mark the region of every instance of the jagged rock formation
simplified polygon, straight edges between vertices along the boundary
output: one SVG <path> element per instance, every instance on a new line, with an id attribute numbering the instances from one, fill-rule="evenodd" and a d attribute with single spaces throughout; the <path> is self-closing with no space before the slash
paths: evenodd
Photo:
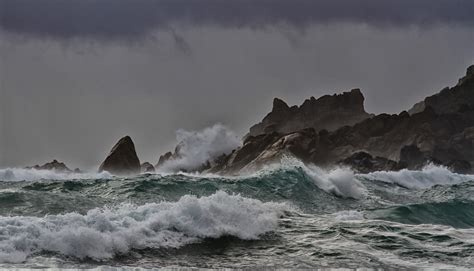
<path id="1" fill-rule="evenodd" d="M 102 164 L 101 164 L 99 168 L 99 172 L 107 171 L 113 174 L 120 175 L 124 175 L 139 174 L 141 169 L 140 162 L 138 158 L 136 153 L 134 144 L 132 140 L 129 136 L 125 136 L 118 141 Z"/>
<path id="2" fill-rule="evenodd" d="M 349 92 L 345 92 L 341 94 L 321 96 L 318 100 L 313 97 L 304 101 L 303 105 L 289 107 L 285 102 L 275 97 L 273 103 L 273 110 L 259 123 L 250 128 L 249 136 L 254 136 L 276 132 L 281 134 L 285 134 L 307 128 L 313 128 L 317 130 L 325 129 L 331 131 L 346 125 L 352 125 L 370 117 L 371 115 L 364 111 L 364 97 L 359 89 L 354 89 Z"/>
<path id="3" fill-rule="evenodd" d="M 451 113 L 474 108 L 474 97 L 473 93 L 474 89 L 474 64 L 467 69 L 466 74 L 463 78 L 461 78 L 456 86 L 451 88 L 447 87 L 436 94 L 425 98 L 424 101 L 415 104 L 413 108 L 409 110 L 410 115 L 421 112 L 428 106 L 434 109 L 437 114 Z"/>
<path id="4" fill-rule="evenodd" d="M 474 109 L 468 112 L 442 115 L 437 115 L 428 107 L 425 111 L 411 116 L 405 112 L 398 115 L 383 114 L 366 120 L 353 126 L 347 126 L 332 132 L 324 130 L 317 132 L 312 128 L 302 130 L 284 135 L 275 133 L 246 138 L 243 147 L 234 151 L 219 169 L 226 171 L 234 171 L 246 168 L 250 165 L 257 166 L 273 160 L 277 160 L 284 154 L 290 154 L 299 158 L 304 161 L 324 166 L 331 165 L 360 151 L 368 152 L 372 155 L 396 161 L 400 160 L 400 151 L 408 149 L 404 146 L 416 146 L 422 158 L 418 161 L 417 154 L 412 152 L 407 160 L 412 168 L 419 167 L 421 161 L 439 161 L 444 164 L 454 160 L 462 160 L 474 162 L 474 151 L 472 147 L 471 130 L 474 123 Z M 404 156 L 408 155 L 405 151 Z"/>
<path id="5" fill-rule="evenodd" d="M 176 155 L 175 156 L 172 152 L 168 152 L 162 155 L 160 155 L 159 160 L 155 167 L 157 168 L 164 164 L 167 161 L 175 157 Z"/>
<path id="6" fill-rule="evenodd" d="M 145 162 L 141 164 L 141 172 L 144 173 L 150 173 L 155 172 L 155 168 L 152 164 L 148 162 Z"/>
<path id="7" fill-rule="evenodd" d="M 205 162 L 194 167 L 189 168 L 185 166 L 179 167 L 180 166 L 175 166 L 174 171 L 179 172 L 201 172 L 209 169 L 214 165 L 217 163 L 213 160 L 206 160 Z M 178 160 L 182 158 L 180 154 L 180 144 L 178 144 L 173 153 L 171 152 L 167 152 L 159 157 L 159 160 L 155 167 L 158 169 L 159 168 L 165 164 L 166 162 L 174 160 Z M 216 161 L 221 161 L 218 159 L 222 159 L 222 156 L 215 158 Z M 225 156 L 225 154 L 222 155 Z"/>
<path id="8" fill-rule="evenodd" d="M 66 166 L 63 162 L 59 162 L 56 160 L 51 161 L 53 162 L 45 163 L 45 164 L 41 166 L 37 165 L 28 167 L 25 168 L 29 169 L 46 170 L 50 170 L 58 172 L 73 172 L 73 171 Z M 74 172 L 78 170 L 77 168 Z"/>
<path id="9" fill-rule="evenodd" d="M 474 163 L 474 107 L 457 102 L 460 101 L 471 101 L 474 96 L 474 79 L 471 66 L 467 74 L 456 87 L 443 92 L 441 96 L 447 96 L 446 101 L 437 103 L 437 111 L 429 105 L 425 105 L 424 110 L 411 115 L 405 111 L 397 115 L 381 114 L 361 121 L 351 126 L 345 126 L 334 131 L 322 130 L 314 127 L 287 132 L 290 127 L 299 127 L 301 121 L 297 118 L 294 126 L 285 119 L 280 126 L 271 126 L 263 131 L 259 129 L 265 125 L 260 124 L 254 129 L 254 133 L 263 133 L 255 136 L 251 133 L 244 141 L 243 146 L 235 150 L 211 170 L 229 173 L 244 169 L 257 167 L 270 161 L 279 160 L 284 154 L 289 154 L 307 162 L 322 166 L 333 165 L 342 160 L 362 171 L 386 169 L 388 170 L 400 167 L 419 168 L 428 162 L 432 162 L 449 166 L 455 170 L 468 171 Z M 273 112 L 266 117 L 268 124 L 270 119 L 275 120 L 278 116 L 285 116 L 284 110 L 289 110 L 278 100 Z M 353 155 L 358 152 L 366 152 L 370 156 L 358 155 Z M 396 165 L 389 161 L 401 161 Z M 450 105 L 450 102 L 461 106 Z M 361 102 L 356 99 L 355 103 Z"/>

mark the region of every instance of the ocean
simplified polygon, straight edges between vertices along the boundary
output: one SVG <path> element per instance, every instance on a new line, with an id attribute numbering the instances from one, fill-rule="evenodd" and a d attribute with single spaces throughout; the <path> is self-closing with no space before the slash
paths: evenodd
<path id="1" fill-rule="evenodd" d="M 366 174 L 357 174 L 346 168 L 327 170 L 293 161 L 286 161 L 257 171 L 234 176 L 223 176 L 208 174 L 170 173 L 143 174 L 133 177 L 115 177 L 107 173 L 80 173 L 69 174 L 38 170 L 13 168 L 0 170 L 0 269 L 19 268 L 180 268 L 391 268 L 399 270 L 425 268 L 468 269 L 474 267 L 474 175 L 464 175 L 453 173 L 446 168 L 430 165 L 419 171 L 377 172 Z"/>

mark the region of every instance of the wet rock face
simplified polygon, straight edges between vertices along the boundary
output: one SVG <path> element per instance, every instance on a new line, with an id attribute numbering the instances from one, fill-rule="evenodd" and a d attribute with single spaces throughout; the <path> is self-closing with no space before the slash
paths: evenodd
<path id="1" fill-rule="evenodd" d="M 54 161 L 45 164 L 41 166 L 37 165 L 29 167 L 25 167 L 29 169 L 45 170 L 49 170 L 59 172 L 72 172 L 72 170 L 68 168 L 65 164 L 56 160 L 52 160 Z"/>
<path id="2" fill-rule="evenodd" d="M 357 172 L 362 173 L 367 173 L 377 171 L 389 171 L 398 170 L 402 167 L 396 162 L 382 157 L 374 157 L 368 153 L 364 152 L 358 152 L 345 159 L 340 162 L 341 165 L 348 166 Z"/>
<path id="3" fill-rule="evenodd" d="M 99 172 L 106 171 L 116 175 L 128 175 L 139 174 L 141 169 L 140 162 L 136 153 L 134 144 L 132 140 L 129 136 L 125 136 L 118 141 L 102 164 L 101 164 L 99 168 Z"/>
<path id="4" fill-rule="evenodd" d="M 427 157 L 425 157 L 425 156 L 416 145 L 409 145 L 403 147 L 400 152 L 400 163 L 405 167 L 409 169 L 419 169 L 423 167 L 427 161 Z"/>
<path id="5" fill-rule="evenodd" d="M 352 125 L 370 117 L 371 115 L 364 111 L 364 97 L 358 88 L 351 91 L 333 95 L 327 95 L 316 99 L 313 97 L 304 101 L 303 105 L 290 107 L 281 99 L 275 98 L 273 102 L 273 109 L 260 123 L 255 125 L 250 128 L 249 136 L 254 136 L 276 132 L 282 134 L 286 134 L 311 127 L 317 131 L 324 129 L 332 131 L 346 125 Z"/>
<path id="6" fill-rule="evenodd" d="M 464 160 L 452 160 L 445 164 L 446 168 L 447 167 L 452 171 L 457 173 L 464 174 L 469 174 L 473 172 L 471 164 L 468 161 Z"/>
<path id="7" fill-rule="evenodd" d="M 141 164 L 141 173 L 151 173 L 155 172 L 155 168 L 151 163 L 147 162 Z"/>

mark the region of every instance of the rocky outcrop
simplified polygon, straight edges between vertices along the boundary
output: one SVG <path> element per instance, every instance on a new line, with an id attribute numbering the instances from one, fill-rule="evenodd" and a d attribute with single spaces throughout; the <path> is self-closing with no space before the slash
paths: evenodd
<path id="1" fill-rule="evenodd" d="M 159 159 L 158 163 L 156 164 L 156 168 L 160 167 L 162 165 L 167 161 L 173 158 L 174 157 L 172 152 L 166 152 L 166 153 L 160 156 Z"/>
<path id="2" fill-rule="evenodd" d="M 256 136 L 249 136 L 243 141 L 243 146 L 234 150 L 231 154 L 222 156 L 218 159 L 217 164 L 210 170 L 214 172 L 234 172 L 248 166 L 252 166 L 252 162 L 257 161 L 258 164 L 262 164 L 270 161 L 265 161 L 265 157 L 269 157 L 269 160 L 274 159 L 281 154 L 282 149 L 275 149 L 274 152 L 270 149 L 272 144 L 274 144 L 282 136 L 274 131 L 273 133 L 268 134 L 264 134 Z"/>
<path id="3" fill-rule="evenodd" d="M 468 106 L 450 106 L 449 103 L 459 104 L 460 99 L 446 98 L 446 104 L 441 103 L 435 104 L 437 109 L 425 105 L 423 111 L 411 114 L 405 111 L 398 114 L 382 114 L 365 119 L 351 126 L 345 126 L 333 131 L 317 129 L 313 127 L 287 132 L 298 127 L 302 123 L 299 118 L 291 125 L 288 116 L 289 112 L 300 110 L 304 107 L 290 109 L 283 102 L 278 100 L 274 102 L 274 110 L 258 125 L 252 130 L 259 135 L 248 135 L 244 141 L 243 146 L 235 150 L 211 170 L 229 173 L 244 169 L 258 167 L 271 161 L 279 160 L 283 155 L 288 154 L 296 157 L 306 162 L 322 166 L 334 165 L 342 160 L 347 164 L 362 172 L 382 169 L 387 170 L 404 167 L 417 169 L 428 163 L 442 164 L 458 171 L 468 171 L 474 163 L 474 107 Z M 463 101 L 471 101 L 474 96 L 474 87 L 471 66 L 467 76 L 463 78 L 457 86 L 442 93 L 443 97 L 454 97 L 461 94 Z M 392 162 L 401 161 L 396 165 Z"/>
<path id="4" fill-rule="evenodd" d="M 155 168 L 151 163 L 147 162 L 141 164 L 141 173 L 151 173 L 155 172 Z"/>
<path id="5" fill-rule="evenodd" d="M 415 104 L 413 108 L 409 110 L 410 115 L 421 112 L 427 107 L 432 107 L 437 114 L 453 113 L 459 111 L 468 110 L 474 108 L 474 64 L 467 69 L 466 74 L 463 78 L 461 78 L 456 86 L 451 88 L 447 87 L 440 92 L 424 99 L 424 101 Z"/>
<path id="6" fill-rule="evenodd" d="M 289 154 L 307 162 L 322 166 L 331 166 L 350 156 L 348 163 L 360 169 L 356 157 L 350 157 L 355 153 L 362 151 L 376 157 L 394 161 L 402 160 L 399 167 L 419 168 L 428 162 L 433 162 L 445 164 L 454 159 L 467 161 L 473 163 L 473 154 L 472 141 L 467 140 L 470 131 L 465 131 L 464 127 L 474 124 L 474 111 L 469 112 L 443 115 L 437 115 L 429 108 L 422 112 L 411 116 L 405 112 L 398 115 L 391 115 L 383 114 L 366 120 L 353 126 L 347 126 L 332 132 L 325 130 L 317 132 L 312 128 L 302 130 L 285 135 L 276 133 L 266 134 L 247 138 L 242 147 L 235 150 L 218 169 L 227 172 L 231 172 L 251 167 L 257 167 L 263 164 L 280 159 L 282 155 Z M 393 168 L 387 161 L 386 166 L 378 167 L 383 162 L 377 161 L 371 161 L 376 165 L 372 169 L 381 170 L 389 170 Z M 364 160 L 374 160 L 370 157 Z M 458 142 L 453 145 L 449 142 Z"/>
<path id="7" fill-rule="evenodd" d="M 43 165 L 38 165 L 27 167 L 25 168 L 29 169 L 44 170 L 49 170 L 59 172 L 68 172 L 66 173 L 74 172 L 66 166 L 65 163 L 61 162 L 56 161 L 58 160 L 54 160 L 51 162 L 46 163 Z"/>
<path id="8" fill-rule="evenodd" d="M 444 164 L 447 168 L 448 167 L 451 171 L 463 174 L 468 174 L 473 172 L 471 163 L 465 160 L 452 160 Z"/>
<path id="9" fill-rule="evenodd" d="M 303 105 L 289 107 L 285 102 L 275 97 L 273 103 L 273 109 L 260 123 L 255 125 L 250 128 L 249 136 L 257 136 L 263 134 L 268 134 L 274 132 L 285 134 L 308 128 L 313 128 L 318 131 L 324 129 L 332 131 L 346 125 L 352 125 L 370 117 L 371 115 L 364 111 L 364 97 L 358 88 L 353 90 L 342 94 L 328 95 L 323 96 L 318 99 L 312 97 L 304 101 Z"/>
<path id="10" fill-rule="evenodd" d="M 125 136 L 118 141 L 102 164 L 101 164 L 99 168 L 99 172 L 106 171 L 110 172 L 111 174 L 122 175 L 126 175 L 139 174 L 141 169 L 141 165 L 136 153 L 134 144 L 132 140 L 129 136 Z"/>
<path id="11" fill-rule="evenodd" d="M 401 168 L 400 164 L 395 161 L 391 160 L 381 157 L 374 157 L 368 153 L 364 152 L 358 152 L 345 159 L 339 162 L 341 165 L 348 166 L 357 172 L 362 173 L 367 173 L 377 171 L 391 171 L 398 170 Z"/>
<path id="12" fill-rule="evenodd" d="M 418 169 L 424 166 L 427 161 L 427 158 L 416 145 L 409 145 L 402 147 L 402 148 L 400 152 L 400 162 L 403 166 L 409 169 Z"/>

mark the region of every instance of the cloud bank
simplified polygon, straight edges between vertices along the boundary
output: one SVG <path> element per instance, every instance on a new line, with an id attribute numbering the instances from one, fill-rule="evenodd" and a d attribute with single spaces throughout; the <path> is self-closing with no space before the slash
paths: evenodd
<path id="1" fill-rule="evenodd" d="M 442 24 L 474 25 L 474 0 L 399 0 L 395 1 L 375 0 L 237 0 L 81 0 L 0 0 L 0 27 L 8 32 L 51 38 L 88 38 L 104 40 L 131 39 L 143 37 L 157 29 L 169 29 L 174 25 L 206 26 L 262 28 L 270 25 L 283 24 L 303 28 L 312 24 L 325 24 L 337 22 L 356 23 L 363 23 L 376 26 L 402 26 L 413 25 L 426 26 Z"/>

